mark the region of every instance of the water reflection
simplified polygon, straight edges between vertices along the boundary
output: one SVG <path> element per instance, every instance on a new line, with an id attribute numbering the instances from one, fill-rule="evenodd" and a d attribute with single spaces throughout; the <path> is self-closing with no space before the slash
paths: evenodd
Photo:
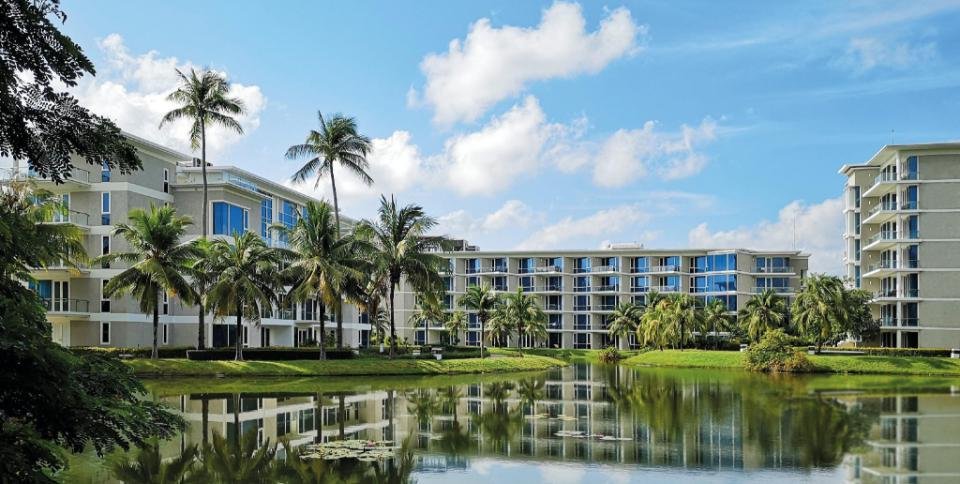
<path id="1" fill-rule="evenodd" d="M 727 472 L 732 480 L 785 479 L 860 482 L 959 482 L 960 472 L 960 396 L 956 393 L 884 394 L 829 390 L 837 379 L 781 379 L 736 372 L 630 370 L 614 367 L 576 365 L 535 376 L 461 385 L 427 384 L 414 387 L 359 391 L 279 393 L 198 393 L 160 397 L 181 411 L 190 424 L 178 440 L 161 443 L 115 461 L 113 478 L 140 483 L 132 476 L 176 471 L 191 461 L 194 480 L 230 482 L 395 482 L 444 480 L 457 472 L 458 479 L 484 481 L 479 463 L 498 463 L 497 478 L 551 480 L 544 464 L 559 463 L 598 472 L 615 471 L 634 479 L 663 477 L 705 479 Z M 401 447 L 396 457 L 382 462 L 332 461 L 305 458 L 305 445 L 346 439 L 396 442 Z M 580 474 L 582 481 L 610 479 L 609 475 Z"/>

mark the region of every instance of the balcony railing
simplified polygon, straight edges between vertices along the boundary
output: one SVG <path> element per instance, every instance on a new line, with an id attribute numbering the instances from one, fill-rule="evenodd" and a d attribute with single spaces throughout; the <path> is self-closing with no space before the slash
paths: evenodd
<path id="1" fill-rule="evenodd" d="M 552 322 L 548 322 L 548 329 L 561 329 L 562 327 L 562 322 L 558 321 L 550 321 Z"/>
<path id="2" fill-rule="evenodd" d="M 897 293 L 896 289 L 887 289 L 885 290 L 881 290 L 874 293 L 875 298 L 892 298 L 896 297 L 896 293 Z"/>
<path id="3" fill-rule="evenodd" d="M 899 236 L 898 232 L 894 231 L 882 231 L 869 238 L 866 245 L 870 245 L 877 242 L 885 240 L 898 240 Z"/>
<path id="4" fill-rule="evenodd" d="M 545 303 L 544 310 L 551 311 L 561 311 L 562 309 L 562 304 L 548 304 L 550 303 L 546 304 Z"/>
<path id="5" fill-rule="evenodd" d="M 562 285 L 556 284 L 546 284 L 548 285 L 541 286 L 538 291 L 545 292 L 557 292 L 562 291 Z"/>
<path id="6" fill-rule="evenodd" d="M 914 200 L 909 200 L 911 201 L 906 201 L 901 204 L 900 206 L 900 210 L 917 210 L 918 208 L 918 201 Z"/>
<path id="7" fill-rule="evenodd" d="M 576 292 L 589 292 L 591 291 L 591 287 L 589 286 L 574 286 L 573 291 Z"/>
<path id="8" fill-rule="evenodd" d="M 897 318 L 893 316 L 886 316 L 880 318 L 880 322 L 881 326 L 886 327 L 914 327 L 918 326 L 918 318 Z"/>
<path id="9" fill-rule="evenodd" d="M 619 290 L 617 284 L 608 284 L 606 285 L 599 285 L 595 287 L 594 292 L 614 292 Z"/>
<path id="10" fill-rule="evenodd" d="M 882 260 L 881 262 L 874 264 L 869 265 L 866 272 L 872 272 L 877 270 L 886 269 L 896 269 L 899 265 L 897 260 Z"/>
<path id="11" fill-rule="evenodd" d="M 573 310 L 576 311 L 590 311 L 592 307 L 588 304 L 589 305 L 574 305 Z"/>
<path id="12" fill-rule="evenodd" d="M 43 298 L 41 301 L 44 308 L 48 313 L 85 313 L 89 312 L 89 301 L 83 299 Z"/>
<path id="13" fill-rule="evenodd" d="M 82 226 L 89 226 L 89 214 L 82 212 L 71 210 L 59 210 L 52 214 L 52 216 L 45 223 L 60 224 L 65 224 L 67 223 Z"/>
<path id="14" fill-rule="evenodd" d="M 768 266 L 764 267 L 757 267 L 755 272 L 760 273 L 790 273 L 794 272 L 793 268 L 788 266 L 775 267 L 773 266 Z"/>
<path id="15" fill-rule="evenodd" d="M 663 286 L 652 286 L 649 290 L 654 290 L 660 292 L 680 292 L 680 285 L 665 285 Z"/>
<path id="16" fill-rule="evenodd" d="M 588 323 L 575 323 L 574 326 L 574 330 L 590 330 L 590 324 Z"/>
<path id="17" fill-rule="evenodd" d="M 794 291 L 794 289 L 790 287 L 754 287 L 754 293 L 759 294 L 764 292 L 768 290 L 772 290 L 776 293 L 789 293 Z"/>
<path id="18" fill-rule="evenodd" d="M 885 171 L 881 173 L 875 177 L 873 186 L 870 187 L 872 188 L 882 183 L 893 182 L 898 180 L 896 172 Z"/>
<path id="19" fill-rule="evenodd" d="M 868 219 L 874 215 L 882 211 L 896 211 L 898 206 L 894 203 L 880 203 L 869 211 L 865 219 Z"/>
<path id="20" fill-rule="evenodd" d="M 680 268 L 679 269 L 679 265 L 663 265 L 659 266 L 654 266 L 650 267 L 650 272 L 678 272 Z"/>
<path id="21" fill-rule="evenodd" d="M 534 269 L 534 272 L 539 273 L 552 273 L 561 272 L 561 267 L 557 265 L 548 265 L 546 266 L 539 266 Z"/>
<path id="22" fill-rule="evenodd" d="M 595 310 L 602 311 L 611 311 L 615 309 L 616 308 L 616 304 L 597 304 Z"/>
<path id="23" fill-rule="evenodd" d="M 91 176 L 89 171 L 77 167 L 73 167 L 69 176 L 64 179 L 66 181 L 70 181 L 85 184 L 91 184 Z M 51 176 L 40 176 L 39 173 L 29 168 L 26 172 L 28 177 L 40 181 L 52 181 Z"/>
<path id="24" fill-rule="evenodd" d="M 591 272 L 591 268 L 589 266 L 585 267 L 574 267 L 573 272 L 574 273 L 576 274 L 585 273 Z"/>
<path id="25" fill-rule="evenodd" d="M 635 274 L 638 273 L 645 273 L 649 272 L 649 267 L 647 266 L 643 266 L 645 267 L 632 267 L 630 268 L 630 272 Z"/>
<path id="26" fill-rule="evenodd" d="M 631 286 L 630 291 L 636 293 L 645 293 L 649 291 L 651 287 L 647 286 Z"/>
<path id="27" fill-rule="evenodd" d="M 600 272 L 616 272 L 619 268 L 615 265 L 604 265 L 602 266 L 593 267 L 591 271 L 597 273 Z"/>

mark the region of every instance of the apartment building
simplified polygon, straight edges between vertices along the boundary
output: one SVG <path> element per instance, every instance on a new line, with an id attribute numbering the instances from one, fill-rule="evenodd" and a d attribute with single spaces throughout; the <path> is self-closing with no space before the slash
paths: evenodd
<path id="1" fill-rule="evenodd" d="M 91 257 L 129 250 L 126 241 L 111 234 L 118 223 L 127 223 L 129 210 L 164 205 L 173 205 L 179 214 L 191 217 L 193 224 L 187 228 L 187 239 L 200 237 L 202 229 L 202 178 L 200 164 L 189 156 L 128 134 L 129 141 L 137 147 L 143 170 L 127 174 L 112 172 L 106 167 L 98 169 L 80 160 L 75 160 L 73 173 L 62 185 L 37 177 L 25 170 L 11 174 L 16 177 L 33 179 L 39 187 L 51 191 L 61 199 L 64 209 L 50 223 L 73 223 L 83 230 L 88 253 Z M 137 301 L 130 296 L 106 298 L 102 290 L 110 279 L 125 268 L 124 264 L 115 263 L 80 267 L 54 266 L 36 270 L 34 288 L 44 301 L 53 330 L 53 340 L 68 346 L 95 346 L 142 347 L 152 345 L 152 316 L 141 312 Z M 251 231 L 258 233 L 274 246 L 283 246 L 286 242 L 267 229 L 276 222 L 290 227 L 295 223 L 303 206 L 310 198 L 292 189 L 232 166 L 208 166 L 208 232 L 213 237 L 227 237 L 234 232 Z M 303 303 L 266 311 L 259 323 L 245 322 L 240 336 L 246 346 L 295 346 L 317 338 L 320 321 L 316 303 Z M 160 310 L 160 346 L 188 346 L 197 344 L 197 307 L 165 295 Z M 219 319 L 207 314 L 206 340 L 216 346 L 232 345 L 237 340 L 233 318 Z M 366 339 L 370 326 L 360 324 L 356 309 L 348 305 L 344 309 L 345 339 L 353 344 Z M 325 318 L 332 325 L 332 315 L 328 313 Z"/>
<path id="2" fill-rule="evenodd" d="M 845 258 L 846 274 L 855 286 L 874 293 L 871 305 L 874 316 L 881 321 L 881 345 L 889 347 L 960 347 L 960 143 L 886 145 L 865 163 L 843 166 L 839 172 L 847 177 L 844 196 L 846 229 L 843 235 L 846 245 Z"/>
<path id="3" fill-rule="evenodd" d="M 467 250 L 443 253 L 448 262 L 448 268 L 443 275 L 446 287 L 444 301 L 445 309 L 451 311 L 458 308 L 458 301 L 469 286 L 486 285 L 502 295 L 520 290 L 534 295 L 548 316 L 548 339 L 540 343 L 551 347 L 574 348 L 602 348 L 614 342 L 607 332 L 609 316 L 621 301 L 642 303 L 652 290 L 663 294 L 686 293 L 706 302 L 718 299 L 724 302 L 732 314 L 741 309 L 754 294 L 771 288 L 789 299 L 795 294 L 808 270 L 808 255 L 798 251 L 758 251 L 743 249 L 706 250 L 690 249 L 645 249 L 637 245 L 625 244 L 598 250 L 562 251 L 489 251 Z M 416 310 L 416 296 L 405 283 L 398 295 L 397 331 L 415 343 L 430 344 L 445 342 L 449 336 L 440 324 L 424 328 L 415 328 L 408 323 Z M 467 311 L 469 321 L 464 343 L 477 346 L 480 336 L 479 322 L 475 312 Z M 635 335 L 630 335 L 622 346 L 637 346 Z"/>

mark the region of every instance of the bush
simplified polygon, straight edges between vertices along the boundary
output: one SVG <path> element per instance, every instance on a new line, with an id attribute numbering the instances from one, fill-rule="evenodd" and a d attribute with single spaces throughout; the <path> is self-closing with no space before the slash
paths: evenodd
<path id="1" fill-rule="evenodd" d="M 152 349 L 149 347 L 138 347 L 134 348 L 128 347 L 71 347 L 70 349 L 76 353 L 90 353 L 114 355 L 114 356 L 129 355 L 134 358 L 151 358 Z M 158 348 L 158 354 L 159 358 L 187 358 L 187 351 L 195 350 L 193 347 L 170 347 L 162 346 Z"/>
<path id="2" fill-rule="evenodd" d="M 836 348 L 830 347 L 824 347 L 823 350 L 828 350 L 833 353 L 846 352 L 862 352 L 867 355 L 876 356 L 917 357 L 949 357 L 951 350 L 939 348 L 898 348 L 876 347 L 840 347 Z"/>
<path id="3" fill-rule="evenodd" d="M 624 357 L 617 348 L 613 346 L 609 346 L 600 350 L 598 356 L 598 360 L 603 363 L 615 363 Z"/>
<path id="4" fill-rule="evenodd" d="M 243 350 L 243 360 L 258 361 L 280 361 L 303 360 L 318 360 L 320 356 L 320 350 L 316 348 L 248 348 Z M 235 349 L 222 348 L 207 350 L 191 350 L 186 352 L 186 357 L 191 360 L 200 361 L 213 361 L 232 360 L 235 356 Z M 339 360 L 350 359 L 355 356 L 352 350 L 347 349 L 343 350 L 329 349 L 325 351 L 327 360 Z"/>
<path id="5" fill-rule="evenodd" d="M 781 330 L 767 332 L 760 342 L 749 347 L 745 353 L 744 362 L 745 368 L 752 371 L 777 372 L 808 372 L 813 370 L 813 365 L 802 351 L 798 350 L 792 346 L 792 339 Z"/>

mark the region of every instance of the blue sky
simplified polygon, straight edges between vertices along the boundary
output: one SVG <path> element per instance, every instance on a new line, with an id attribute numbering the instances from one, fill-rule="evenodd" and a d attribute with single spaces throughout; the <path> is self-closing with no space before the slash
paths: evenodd
<path id="1" fill-rule="evenodd" d="M 363 132 L 374 139 L 372 190 L 344 178 L 340 206 L 351 216 L 372 216 L 381 192 L 395 192 L 401 201 L 421 203 L 449 235 L 466 237 L 485 249 L 536 248 L 595 248 L 606 242 L 643 242 L 647 247 L 724 246 L 791 248 L 795 245 L 814 254 L 813 269 L 838 273 L 842 256 L 839 165 L 866 160 L 884 144 L 960 139 L 960 1 L 900 2 L 726 2 L 626 1 L 613 3 L 455 2 L 300 2 L 281 7 L 263 2 L 135 2 L 66 0 L 66 32 L 81 44 L 97 65 L 98 74 L 75 89 L 82 103 L 115 119 L 124 129 L 184 150 L 184 127 L 156 130 L 160 114 L 169 108 L 162 97 L 175 86 L 174 67 L 207 66 L 226 73 L 250 111 L 243 119 L 244 137 L 213 132 L 211 160 L 241 167 L 285 183 L 297 165 L 282 154 L 316 125 L 316 111 L 355 115 Z M 329 181 L 323 180 L 318 191 L 306 185 L 301 190 L 327 197 Z"/>

